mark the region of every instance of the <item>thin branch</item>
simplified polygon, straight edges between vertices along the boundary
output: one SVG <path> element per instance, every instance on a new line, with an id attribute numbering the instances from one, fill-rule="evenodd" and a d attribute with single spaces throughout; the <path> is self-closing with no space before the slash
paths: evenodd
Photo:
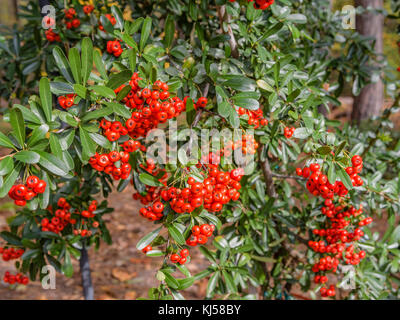
<path id="1" fill-rule="evenodd" d="M 225 34 L 229 35 L 230 39 L 229 40 L 229 45 L 230 43 L 232 57 L 236 59 L 239 57 L 239 53 L 236 40 L 232 29 L 230 25 L 231 19 L 230 15 L 227 13 L 225 4 L 221 6 L 217 6 L 217 13 L 220 21 L 221 31 Z M 224 28 L 224 23 L 226 23 L 226 31 Z"/>
<path id="2" fill-rule="evenodd" d="M 300 176 L 293 176 L 280 174 L 274 173 L 272 173 L 272 176 L 276 178 L 283 179 L 287 179 L 302 180 L 306 180 L 306 179 Z"/>
<path id="3" fill-rule="evenodd" d="M 261 160 L 261 155 L 262 151 L 265 146 L 262 146 L 264 147 L 259 149 L 259 159 L 262 170 L 266 185 L 266 191 L 268 196 L 274 198 L 278 197 L 277 196 L 273 180 L 273 175 L 270 166 L 269 161 L 267 155 L 264 160 Z"/>

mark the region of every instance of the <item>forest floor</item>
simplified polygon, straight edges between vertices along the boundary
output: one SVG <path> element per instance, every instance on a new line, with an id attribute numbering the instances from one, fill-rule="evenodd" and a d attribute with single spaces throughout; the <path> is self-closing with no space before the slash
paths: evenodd
<path id="1" fill-rule="evenodd" d="M 158 284 L 155 274 L 161 262 L 161 258 L 153 258 L 147 257 L 141 252 L 136 249 L 136 244 L 141 237 L 154 229 L 154 225 L 140 217 L 138 211 L 141 205 L 132 199 L 132 188 L 127 187 L 122 193 L 114 192 L 109 198 L 109 205 L 116 210 L 104 218 L 108 220 L 108 226 L 114 243 L 108 247 L 104 242 L 96 253 L 92 247 L 89 251 L 93 283 L 95 291 L 95 299 L 122 299 L 129 300 L 147 296 L 148 289 Z M 58 274 L 56 278 L 56 290 L 44 290 L 39 282 L 34 282 L 26 286 L 19 286 L 12 290 L 5 284 L 0 282 L 0 299 L 61 300 L 82 299 L 82 289 L 78 261 L 73 261 L 75 273 L 71 279 Z M 183 296 L 187 299 L 202 299 L 205 295 L 207 283 L 207 279 L 202 279 L 183 292 Z M 6 230 L 7 226 L 6 219 L 14 214 L 15 209 L 9 199 L 0 199 L 0 231 Z M 187 264 L 189 270 L 193 275 L 206 268 L 208 264 L 197 249 L 191 249 L 191 263 Z M 348 119 L 352 103 L 351 99 L 342 99 L 342 106 L 335 111 L 332 116 L 341 120 Z M 15 271 L 14 267 L 12 262 L 5 262 L 0 260 L 0 275 L 3 275 L 6 270 Z M 393 119 L 399 128 L 400 118 Z M 379 229 L 383 231 L 386 225 L 382 222 Z M 294 294 L 299 291 L 294 287 Z M 0 150 L 1 154 L 6 150 Z"/>

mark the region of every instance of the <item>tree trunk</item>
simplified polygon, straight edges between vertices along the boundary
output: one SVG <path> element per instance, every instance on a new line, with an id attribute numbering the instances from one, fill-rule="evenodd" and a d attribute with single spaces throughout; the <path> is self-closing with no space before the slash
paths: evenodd
<path id="1" fill-rule="evenodd" d="M 378 82 L 369 84 L 362 89 L 360 94 L 355 98 L 352 113 L 352 120 L 358 123 L 364 119 L 379 115 L 383 105 L 384 91 L 383 83 L 380 79 Z M 376 39 L 375 46 L 375 50 L 378 55 L 383 53 L 383 26 L 384 18 L 382 14 L 379 14 L 366 12 L 360 15 L 357 15 L 356 20 L 356 28 L 359 33 L 363 35 L 373 37 Z M 383 0 L 355 0 L 356 6 L 361 6 L 365 8 L 370 7 L 377 9 L 383 9 Z"/>
<path id="2" fill-rule="evenodd" d="M 94 300 L 94 290 L 91 277 L 91 274 L 89 262 L 89 258 L 87 250 L 85 244 L 83 244 L 83 246 L 81 250 L 80 265 L 80 270 L 82 282 L 83 291 L 84 299 L 87 300 Z"/>

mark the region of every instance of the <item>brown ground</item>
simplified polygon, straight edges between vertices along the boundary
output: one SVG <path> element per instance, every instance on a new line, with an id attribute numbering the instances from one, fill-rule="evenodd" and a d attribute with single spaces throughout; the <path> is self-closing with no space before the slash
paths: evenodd
<path id="1" fill-rule="evenodd" d="M 109 204 L 116 210 L 111 214 L 107 216 L 109 229 L 114 242 L 110 247 L 103 243 L 98 252 L 90 249 L 90 262 L 96 299 L 135 299 L 139 297 L 146 297 L 148 289 L 158 284 L 155 275 L 162 258 L 149 258 L 135 248 L 139 239 L 154 228 L 153 224 L 140 217 L 138 213 L 139 204 L 131 198 L 132 190 L 129 186 L 123 193 L 114 192 L 109 198 Z M 39 283 L 31 283 L 27 286 L 21 286 L 14 289 L 10 289 L 0 282 L 0 299 L 61 299 L 65 300 L 82 299 L 82 290 L 78 263 L 74 260 L 75 273 L 72 278 L 66 278 L 58 273 L 55 290 L 44 290 Z M 207 281 L 203 279 L 182 293 L 186 299 L 202 299 L 205 295 Z M 194 274 L 204 269 L 208 264 L 196 248 L 191 250 L 192 261 L 186 266 Z M 10 203 L 10 199 L 0 199 L 0 231 L 7 229 L 6 218 L 14 214 L 14 208 L 6 209 Z M 342 106 L 335 110 L 332 116 L 342 120 L 350 118 L 347 110 L 351 110 L 352 98 L 343 98 Z M 12 262 L 5 262 L 0 259 L 0 275 L 3 275 L 6 270 L 15 271 L 14 267 Z M 293 293 L 301 293 L 295 287 Z M 0 154 L 6 154 L 6 150 L 2 149 Z M 399 125 L 399 118 L 394 119 Z M 381 227 L 385 224 L 378 223 Z"/>

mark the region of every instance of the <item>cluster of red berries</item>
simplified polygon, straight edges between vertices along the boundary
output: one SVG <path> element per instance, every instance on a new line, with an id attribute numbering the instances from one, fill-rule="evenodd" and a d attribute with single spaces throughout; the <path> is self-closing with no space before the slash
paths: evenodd
<path id="1" fill-rule="evenodd" d="M 189 256 L 189 250 L 185 248 L 180 251 L 179 254 L 175 253 L 170 256 L 170 259 L 172 263 L 178 263 L 182 265 L 186 263 Z"/>
<path id="2" fill-rule="evenodd" d="M 320 165 L 316 163 L 312 163 L 309 167 L 302 168 L 297 168 L 296 171 L 297 175 L 306 178 L 308 178 L 307 185 L 306 185 L 309 192 L 316 196 L 319 195 L 326 199 L 332 199 L 334 196 L 336 194 L 342 197 L 348 194 L 348 190 L 341 181 L 337 181 L 333 184 L 329 183 L 327 176 L 323 174 L 320 170 Z M 352 157 L 352 167 L 347 167 L 346 170 L 347 174 L 350 176 L 351 180 L 353 186 L 361 186 L 363 183 L 363 181 L 359 175 L 357 174 L 361 172 L 363 166 L 361 157 L 357 155 Z"/>
<path id="3" fill-rule="evenodd" d="M 293 136 L 295 129 L 294 127 L 285 127 L 284 130 L 284 136 L 289 139 L 290 138 Z"/>
<path id="4" fill-rule="evenodd" d="M 266 9 L 274 3 L 274 0 L 248 0 L 248 2 L 254 2 L 253 5 L 255 9 L 264 10 Z M 231 2 L 235 2 L 237 0 L 228 0 Z"/>
<path id="5" fill-rule="evenodd" d="M 150 220 L 151 221 L 155 221 L 160 220 L 163 216 L 164 204 L 159 201 L 155 201 L 153 205 L 148 207 L 144 207 L 139 210 L 140 215 Z"/>
<path id="6" fill-rule="evenodd" d="M 145 151 L 145 146 L 142 146 L 140 142 L 140 141 L 130 139 L 130 140 L 125 141 L 122 145 L 124 151 L 130 153 L 135 151 L 139 149 L 140 149 L 143 151 Z"/>
<path id="7" fill-rule="evenodd" d="M 267 119 L 263 117 L 263 112 L 260 108 L 256 110 L 250 110 L 240 107 L 239 106 L 236 110 L 239 116 L 246 115 L 248 116 L 248 124 L 252 126 L 256 129 L 260 127 L 261 126 L 259 125 L 264 126 L 268 125 L 268 121 Z"/>
<path id="8" fill-rule="evenodd" d="M 53 213 L 52 207 L 47 208 L 50 213 L 55 216 L 50 219 L 44 217 L 41 221 L 41 225 L 42 231 L 48 231 L 53 232 L 58 234 L 69 224 L 73 225 L 78 221 L 72 218 L 72 216 L 70 212 L 71 206 L 66 200 L 65 198 L 61 197 L 57 203 L 58 209 Z"/>
<path id="9" fill-rule="evenodd" d="M 113 18 L 113 15 L 109 14 L 106 14 L 105 16 L 110 22 L 113 26 L 116 24 L 116 20 L 114 16 Z M 106 32 L 103 26 L 102 25 L 100 21 L 99 24 L 99 29 L 102 31 Z"/>
<path id="10" fill-rule="evenodd" d="M 203 224 L 199 226 L 193 226 L 191 232 L 192 230 L 192 233 L 190 237 L 186 240 L 186 244 L 190 246 L 195 246 L 198 244 L 202 244 L 200 245 L 207 243 L 209 237 L 211 237 L 215 229 L 215 226 L 211 224 Z"/>
<path id="11" fill-rule="evenodd" d="M 195 110 L 196 109 L 201 108 L 205 108 L 207 106 L 208 100 L 206 97 L 200 97 L 194 105 Z M 186 101 L 188 98 L 189 97 L 185 97 L 184 102 L 185 106 L 186 105 Z"/>
<path id="12" fill-rule="evenodd" d="M 76 12 L 74 8 L 70 8 L 64 10 L 66 22 L 66 28 L 68 29 L 77 28 L 79 27 L 81 23 L 79 19 L 74 17 L 76 16 Z"/>
<path id="13" fill-rule="evenodd" d="M 345 170 L 350 177 L 352 182 L 353 187 L 354 186 L 361 186 L 363 185 L 363 181 L 360 176 L 357 175 L 362 171 L 363 165 L 363 161 L 361 156 L 357 155 L 354 155 L 351 160 L 352 164 L 352 167 L 347 167 Z"/>
<path id="14" fill-rule="evenodd" d="M 74 100 L 76 96 L 76 94 L 68 94 L 65 96 L 59 96 L 58 99 L 59 104 L 63 109 L 67 109 L 72 107 L 73 105 L 74 107 Z"/>
<path id="15" fill-rule="evenodd" d="M 46 39 L 50 42 L 61 42 L 61 38 L 60 38 L 59 34 L 55 33 L 52 28 L 48 29 L 45 32 Z"/>
<path id="16" fill-rule="evenodd" d="M 76 217 L 80 217 L 88 219 L 96 217 L 94 213 L 97 209 L 97 200 L 92 200 L 87 209 L 80 212 L 77 210 L 71 213 L 71 206 L 64 197 L 60 197 L 57 203 L 58 209 L 53 212 L 53 209 L 50 205 L 48 208 L 49 213 L 54 216 L 50 219 L 46 218 L 42 218 L 41 223 L 42 231 L 48 231 L 53 232 L 57 234 L 64 230 L 65 227 L 70 224 L 73 226 L 77 224 L 77 219 L 72 217 L 73 213 Z M 93 233 L 89 230 L 85 229 L 73 229 L 73 235 L 81 235 L 82 237 L 89 236 Z M 96 220 L 91 225 L 96 228 L 100 225 Z M 86 220 L 81 220 L 82 225 L 86 224 Z"/>
<path id="17" fill-rule="evenodd" d="M 364 234 L 362 230 L 356 226 L 358 221 L 358 225 L 366 220 L 368 223 L 373 222 L 371 218 L 362 219 L 359 217 L 362 213 L 362 208 L 357 210 L 353 206 L 345 207 L 341 205 L 335 206 L 331 199 L 325 200 L 325 206 L 321 209 L 322 213 L 328 217 L 328 227 L 324 229 L 314 229 L 313 234 L 319 236 L 321 240 L 308 242 L 309 247 L 315 252 L 321 253 L 322 257 L 312 267 L 312 271 L 317 274 L 314 279 L 314 282 L 323 284 L 327 282 L 328 278 L 324 274 L 329 271 L 335 273 L 340 262 L 343 261 L 347 264 L 355 265 L 359 264 L 361 260 L 365 258 L 366 254 L 362 249 L 359 253 L 354 252 L 354 242 L 359 240 Z M 336 291 L 330 291 L 332 286 L 328 290 L 323 286 L 320 290 L 321 296 L 334 296 Z"/>
<path id="18" fill-rule="evenodd" d="M 115 57 L 119 57 L 122 54 L 123 50 L 121 46 L 121 43 L 117 40 L 111 41 L 111 40 L 107 42 L 107 52 L 114 55 Z"/>
<path id="19" fill-rule="evenodd" d="M 307 184 L 307 188 L 309 192 L 316 196 L 321 195 L 325 200 L 320 212 L 328 218 L 324 223 L 324 228 L 313 230 L 313 234 L 319 237 L 318 241 L 309 240 L 308 245 L 313 251 L 322 255 L 316 263 L 312 266 L 312 271 L 317 274 L 314 279 L 315 283 L 325 284 L 328 280 L 326 272 L 336 272 L 341 260 L 347 264 L 356 265 L 367 255 L 364 251 L 355 252 L 354 243 L 359 240 L 365 233 L 359 228 L 372 222 L 372 218 L 362 216 L 363 211 L 362 206 L 358 209 L 348 203 L 342 198 L 347 195 L 348 191 L 341 181 L 337 181 L 333 184 L 329 183 L 327 176 L 320 171 L 320 165 L 314 162 L 308 167 L 296 169 L 297 175 L 308 179 Z M 352 166 L 345 169 L 351 178 L 353 186 L 359 186 L 363 183 L 361 178 L 357 174 L 361 172 L 363 164 L 360 156 L 356 155 L 351 158 Z M 335 295 L 335 290 L 333 284 L 328 288 L 324 286 L 319 290 L 322 297 L 331 297 Z M 339 198 L 339 204 L 336 206 L 333 200 L 336 194 Z"/>
<path id="20" fill-rule="evenodd" d="M 296 171 L 297 175 L 308 179 L 306 186 L 309 192 L 316 196 L 320 195 L 326 199 L 333 199 L 334 195 L 344 196 L 348 193 L 347 189 L 341 181 L 337 181 L 333 184 L 329 183 L 327 176 L 323 174 L 320 170 L 320 165 L 316 163 L 312 163 L 309 167 L 302 168 L 297 168 Z"/>
<path id="21" fill-rule="evenodd" d="M 26 285 L 30 282 L 29 281 L 28 277 L 24 276 L 20 273 L 13 275 L 8 271 L 6 271 L 4 276 L 3 279 L 4 282 L 9 284 L 12 285 L 16 283 Z"/>
<path id="22" fill-rule="evenodd" d="M 9 197 L 14 200 L 14 203 L 19 206 L 25 206 L 27 201 L 31 200 L 38 194 L 44 193 L 46 187 L 46 183 L 44 180 L 40 180 L 37 176 L 31 175 L 33 176 L 29 176 L 24 184 L 13 185 L 8 193 Z"/>
<path id="23" fill-rule="evenodd" d="M 128 129 L 125 127 L 123 125 L 120 121 L 114 121 L 112 122 L 105 119 L 101 119 L 103 120 L 100 122 L 100 126 L 104 131 L 104 135 L 108 140 L 112 142 L 116 141 L 122 136 L 124 136 L 128 134 Z"/>
<path id="24" fill-rule="evenodd" d="M 131 90 L 126 97 L 122 100 L 126 106 L 133 110 L 132 117 L 125 122 L 125 126 L 130 136 L 135 139 L 137 138 L 146 136 L 149 131 L 157 127 L 159 123 L 164 123 L 169 119 L 176 117 L 186 109 L 186 106 L 180 98 L 176 97 L 170 98 L 169 88 L 167 84 L 158 80 L 154 82 L 152 88 L 140 88 L 138 81 L 141 79 L 137 73 L 134 73 L 129 83 Z M 114 91 L 117 93 L 124 88 L 124 85 Z"/>
<path id="25" fill-rule="evenodd" d="M 109 174 L 113 176 L 114 180 L 126 179 L 129 177 L 131 170 L 131 165 L 127 162 L 129 162 L 130 154 L 124 151 L 111 151 L 110 153 L 102 154 L 97 153 L 89 159 L 89 163 L 95 170 Z"/>
<path id="26" fill-rule="evenodd" d="M 220 212 L 225 204 L 232 200 L 237 201 L 241 194 L 237 191 L 241 189 L 240 181 L 243 173 L 237 171 L 241 169 L 234 169 L 230 172 L 219 171 L 217 165 L 208 165 L 208 177 L 201 183 L 196 181 L 193 177 L 189 177 L 187 183 L 190 186 L 182 189 L 173 187 L 161 191 L 161 197 L 164 201 L 168 201 L 172 209 L 178 213 L 190 213 L 195 209 L 203 205 L 205 209 L 211 212 Z"/>
<path id="27" fill-rule="evenodd" d="M 320 293 L 322 297 L 332 297 L 336 295 L 335 289 L 334 285 L 330 285 L 328 289 L 324 287 L 323 287 L 320 289 Z"/>
<path id="28" fill-rule="evenodd" d="M 5 261 L 8 261 L 20 258 L 25 251 L 24 249 L 14 249 L 13 247 L 9 248 L 4 247 L 0 247 L 0 254 L 2 255 L 2 259 Z"/>
<path id="29" fill-rule="evenodd" d="M 89 15 L 92 11 L 93 13 L 94 7 L 93 5 L 85 5 L 83 8 L 84 13 L 87 15 Z"/>

